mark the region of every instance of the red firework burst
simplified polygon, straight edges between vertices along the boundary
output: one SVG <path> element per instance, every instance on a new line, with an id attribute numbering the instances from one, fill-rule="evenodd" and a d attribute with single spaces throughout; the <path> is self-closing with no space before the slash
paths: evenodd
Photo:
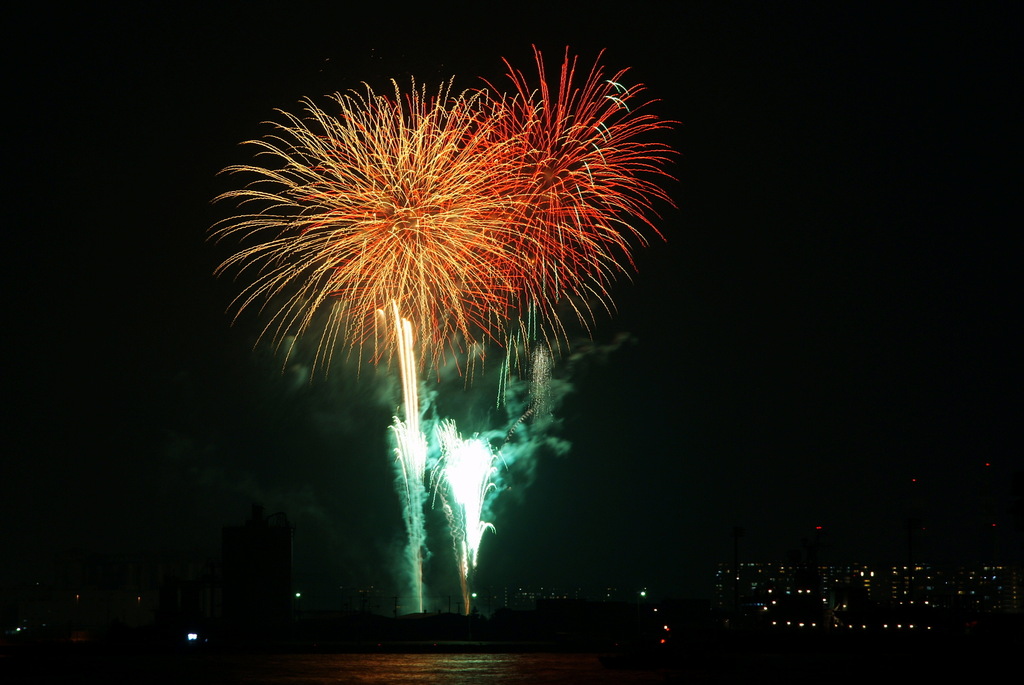
<path id="1" fill-rule="evenodd" d="M 505 61 L 514 90 L 511 96 L 491 97 L 496 124 L 515 145 L 517 177 L 516 249 L 527 261 L 521 284 L 522 303 L 540 315 L 550 344 L 564 333 L 555 312 L 557 303 L 568 299 L 585 325 L 590 319 L 594 302 L 610 310 L 609 282 L 632 266 L 635 246 L 646 244 L 646 234 L 661 235 L 652 222 L 655 203 L 672 201 L 658 182 L 668 177 L 665 167 L 674 151 L 651 136 L 673 125 L 644 110 L 643 85 L 626 86 L 622 81 L 627 69 L 606 77 L 599 56 L 592 67 L 583 74 L 577 71 L 578 59 L 566 50 L 556 83 L 548 79 L 541 52 L 533 49 L 538 78 L 535 82 Z"/>

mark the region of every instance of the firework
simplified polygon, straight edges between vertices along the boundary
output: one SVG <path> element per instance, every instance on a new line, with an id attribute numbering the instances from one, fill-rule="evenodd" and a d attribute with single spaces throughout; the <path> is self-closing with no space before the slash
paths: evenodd
<path id="1" fill-rule="evenodd" d="M 425 479 L 428 455 L 428 445 L 420 424 L 420 411 L 417 387 L 416 366 L 411 323 L 399 315 L 397 305 L 392 304 L 392 312 L 403 392 L 404 422 L 396 417 L 393 421 L 392 430 L 397 477 L 396 484 L 403 506 L 403 512 L 407 535 L 406 562 L 410 584 L 419 612 L 423 612 L 423 559 L 426 548 L 426 532 L 423 508 L 426 501 Z"/>
<path id="2" fill-rule="evenodd" d="M 254 306 L 269 307 L 270 317 L 263 334 L 278 344 L 294 345 L 295 338 L 309 330 L 318 314 L 324 316 L 314 364 L 328 365 L 339 341 L 360 349 L 371 343 L 374 362 L 396 351 L 397 326 L 379 326 L 375 313 L 396 307 L 412 325 L 421 362 L 439 363 L 447 353 L 478 349 L 480 340 L 501 337 L 514 294 L 513 275 L 523 271 L 510 216 L 518 199 L 506 190 L 511 142 L 496 135 L 497 118 L 483 108 L 478 94 L 453 94 L 448 85 L 433 94 L 415 86 L 403 97 L 396 83 L 393 99 L 370 91 L 333 96 L 333 115 L 306 99 L 304 118 L 283 112 L 285 123 L 272 123 L 273 134 L 247 143 L 259 149 L 257 160 L 268 164 L 234 165 L 225 171 L 253 178 L 243 189 L 226 192 L 217 199 L 231 199 L 252 210 L 214 226 L 215 238 L 236 237 L 243 246 L 219 267 L 218 272 L 233 271 L 250 281 L 233 304 L 238 312 Z"/>
<path id="3" fill-rule="evenodd" d="M 537 84 L 506 63 L 514 94 L 502 97 L 495 88 L 455 94 L 448 83 L 435 93 L 414 86 L 404 97 L 396 83 L 392 98 L 371 91 L 332 95 L 333 115 L 306 99 L 303 117 L 283 112 L 271 135 L 248 142 L 268 164 L 235 165 L 225 171 L 252 177 L 246 187 L 220 195 L 253 210 L 216 225 L 214 236 L 238 238 L 242 246 L 217 269 L 250 279 L 233 305 L 238 312 L 254 306 L 271 310 L 263 334 L 288 347 L 311 328 L 317 315 L 324 315 L 314 363 L 328 365 L 339 341 L 361 350 L 372 342 L 372 359 L 389 358 L 397 348 L 395 326 L 379 326 L 375 313 L 396 306 L 413 327 L 419 362 L 437 365 L 451 352 L 457 360 L 491 341 L 525 344 L 541 336 L 553 348 L 564 334 L 556 308 L 566 302 L 586 324 L 595 305 L 611 310 L 608 286 L 617 274 L 629 270 L 635 245 L 646 243 L 646 234 L 660 235 L 651 221 L 657 201 L 671 202 L 659 184 L 672 149 L 648 137 L 671 125 L 644 111 L 643 85 L 623 86 L 624 69 L 606 78 L 599 61 L 580 78 L 576 59 L 565 53 L 557 83 L 550 82 L 540 52 L 535 50 Z"/>
<path id="4" fill-rule="evenodd" d="M 578 60 L 565 51 L 557 83 L 549 80 L 540 51 L 533 49 L 538 78 L 535 82 L 505 61 L 513 88 L 512 96 L 489 96 L 495 123 L 515 148 L 515 223 L 515 248 L 525 261 L 519 284 L 521 327 L 525 341 L 540 334 L 551 347 L 566 335 L 556 312 L 559 303 L 568 303 L 586 326 L 592 317 L 593 305 L 612 310 L 608 286 L 615 276 L 632 266 L 635 246 L 646 244 L 646 234 L 660 235 L 651 220 L 656 202 L 672 202 L 657 180 L 667 177 L 665 169 L 673 150 L 650 137 L 673 124 L 644 111 L 643 85 L 624 86 L 625 69 L 606 77 L 598 59 L 585 75 L 577 71 Z"/>
<path id="5" fill-rule="evenodd" d="M 445 420 L 439 424 L 437 432 L 441 447 L 441 458 L 438 465 L 438 489 L 441 493 L 444 511 L 448 519 L 456 558 L 460 573 L 460 580 L 466 613 L 470 612 L 470 601 L 468 581 L 470 572 L 476 565 L 483 534 L 488 529 L 493 530 L 493 525 L 483 520 L 482 515 L 487 493 L 494 488 L 492 479 L 496 471 L 496 456 L 486 441 L 476 436 L 469 438 L 462 437 L 453 421 Z"/>
<path id="6" fill-rule="evenodd" d="M 232 306 L 237 314 L 254 307 L 269 314 L 262 336 L 289 355 L 296 340 L 318 330 L 313 366 L 328 368 L 337 349 L 345 347 L 376 362 L 398 358 L 404 415 L 391 423 L 398 487 L 408 535 L 408 570 L 422 612 L 423 560 L 427 541 L 424 512 L 430 448 L 421 420 L 419 371 L 484 354 L 489 340 L 506 346 L 503 377 L 515 366 L 530 368 L 531 404 L 505 434 L 505 445 L 527 418 L 547 416 L 552 353 L 567 337 L 557 309 L 566 302 L 585 326 L 592 322 L 594 307 L 612 309 L 608 285 L 633 266 L 633 250 L 658 232 L 651 221 L 656 203 L 671 201 L 659 184 L 672 151 L 649 137 L 670 125 L 644 110 L 643 85 L 624 86 L 625 69 L 606 78 L 599 59 L 584 74 L 566 50 L 556 83 L 548 79 L 541 53 L 535 49 L 536 82 L 506 63 L 513 89 L 507 97 L 494 87 L 457 93 L 447 83 L 431 93 L 415 84 L 404 94 L 395 82 L 393 98 L 366 90 L 333 95 L 328 110 L 304 99 L 302 115 L 284 112 L 265 138 L 247 142 L 257 149 L 257 161 L 224 170 L 250 178 L 248 184 L 216 198 L 236 201 L 242 213 L 213 227 L 213 237 L 237 239 L 240 247 L 217 268 L 247 281 Z M 436 430 L 435 486 L 450 524 L 467 613 L 469 609 L 468 581 L 485 531 L 494 527 L 482 519 L 500 457 L 483 438 L 463 438 L 453 422 L 444 420 Z"/>

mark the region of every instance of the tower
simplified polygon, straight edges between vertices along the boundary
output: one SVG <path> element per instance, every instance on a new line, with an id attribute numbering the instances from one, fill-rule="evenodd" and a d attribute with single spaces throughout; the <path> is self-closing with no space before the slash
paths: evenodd
<path id="1" fill-rule="evenodd" d="M 235 629 L 247 632 L 274 630 L 286 626 L 292 618 L 292 593 L 291 589 L 293 528 L 282 511 L 265 517 L 262 505 L 253 504 L 251 517 L 243 526 L 223 527 L 223 614 L 226 621 Z"/>

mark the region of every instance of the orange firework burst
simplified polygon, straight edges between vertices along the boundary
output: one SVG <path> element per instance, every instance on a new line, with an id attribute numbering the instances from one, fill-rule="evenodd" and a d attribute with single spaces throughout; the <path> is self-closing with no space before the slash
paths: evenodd
<path id="1" fill-rule="evenodd" d="M 577 59 L 565 52 L 557 84 L 548 81 L 541 52 L 533 50 L 539 78 L 536 84 L 506 62 L 515 91 L 511 97 L 493 98 L 491 104 L 505 138 L 516 143 L 518 181 L 516 249 L 528 263 L 522 281 L 523 302 L 540 316 L 549 346 L 565 333 L 554 311 L 557 303 L 567 300 L 585 325 L 591 317 L 591 302 L 610 310 L 607 285 L 632 262 L 632 252 L 637 244 L 646 244 L 643 228 L 661 236 L 651 221 L 656 201 L 672 202 L 657 180 L 668 176 L 663 168 L 674 151 L 664 144 L 650 139 L 650 134 L 672 125 L 643 110 L 643 85 L 623 86 L 624 69 L 607 79 L 598 59 L 582 79 L 577 76 Z"/>
<path id="2" fill-rule="evenodd" d="M 326 315 L 314 363 L 328 365 L 338 337 L 361 349 L 372 338 L 374 360 L 394 353 L 396 329 L 379 315 L 394 308 L 412 323 L 422 359 L 437 363 L 449 348 L 468 348 L 485 337 L 501 337 L 515 291 L 509 275 L 523 271 L 509 220 L 518 199 L 503 190 L 502 180 L 511 177 L 504 150 L 512 144 L 493 135 L 498 119 L 482 108 L 480 95 L 451 93 L 447 85 L 431 96 L 414 85 L 410 94 L 403 97 L 396 83 L 394 99 L 373 93 L 334 95 L 337 113 L 329 114 L 306 99 L 304 118 L 282 112 L 287 122 L 274 124 L 275 134 L 250 143 L 273 162 L 267 166 L 237 165 L 225 171 L 256 176 L 244 189 L 224 193 L 217 199 L 234 199 L 257 210 L 228 220 L 213 228 L 215 237 L 239 236 L 243 246 L 217 269 L 255 274 L 235 303 L 237 310 L 274 300 L 272 317 L 263 332 L 280 345 L 307 331 L 318 314 Z"/>

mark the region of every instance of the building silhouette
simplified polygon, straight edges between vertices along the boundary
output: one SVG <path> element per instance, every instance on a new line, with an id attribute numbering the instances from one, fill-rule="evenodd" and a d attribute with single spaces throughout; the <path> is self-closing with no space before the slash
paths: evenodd
<path id="1" fill-rule="evenodd" d="M 253 505 L 250 519 L 243 526 L 223 527 L 222 567 L 223 616 L 228 627 L 234 631 L 250 632 L 282 629 L 293 620 L 292 567 L 292 544 L 294 529 L 283 512 L 266 516 L 261 505 Z"/>

